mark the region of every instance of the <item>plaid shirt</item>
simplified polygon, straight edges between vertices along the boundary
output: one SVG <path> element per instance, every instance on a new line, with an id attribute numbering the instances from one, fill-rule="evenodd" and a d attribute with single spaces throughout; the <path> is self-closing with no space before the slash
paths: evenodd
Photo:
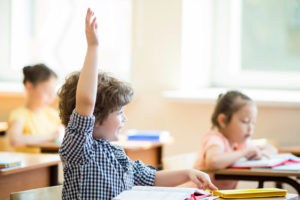
<path id="1" fill-rule="evenodd" d="M 122 148 L 116 145 L 109 144 L 109 141 L 102 139 L 94 139 L 92 136 L 95 119 L 95 117 L 81 116 L 74 111 L 74 110 L 70 118 L 66 131 L 63 142 L 59 151 L 64 168 L 64 179 L 62 196 L 64 200 L 69 199 L 100 199 L 102 200 L 111 199 L 123 191 L 130 189 L 135 185 L 153 185 L 155 177 L 156 171 L 153 167 L 144 165 L 141 161 L 136 161 L 134 162 L 129 159 Z"/>

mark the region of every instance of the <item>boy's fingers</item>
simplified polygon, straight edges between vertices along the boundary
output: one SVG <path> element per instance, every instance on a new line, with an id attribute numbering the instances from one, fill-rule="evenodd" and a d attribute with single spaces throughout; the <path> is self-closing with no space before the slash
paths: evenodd
<path id="1" fill-rule="evenodd" d="M 87 11 L 85 23 L 87 27 L 90 23 L 90 21 L 92 14 L 92 12 L 90 8 L 89 7 Z"/>
<path id="2" fill-rule="evenodd" d="M 95 17 L 92 22 L 91 27 L 94 29 L 96 29 L 95 25 L 96 23 L 96 17 Z"/>
<path id="3" fill-rule="evenodd" d="M 215 185 L 210 182 L 208 185 L 208 188 L 211 190 L 218 190 L 218 189 Z"/>

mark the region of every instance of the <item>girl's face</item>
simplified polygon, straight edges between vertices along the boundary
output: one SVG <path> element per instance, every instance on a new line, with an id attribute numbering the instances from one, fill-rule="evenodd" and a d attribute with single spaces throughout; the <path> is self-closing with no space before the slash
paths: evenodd
<path id="1" fill-rule="evenodd" d="M 124 107 L 122 107 L 122 108 L 109 114 L 107 118 L 105 119 L 101 125 L 97 124 L 95 124 L 94 128 L 94 132 L 93 134 L 94 138 L 99 139 L 104 138 L 102 139 L 106 139 L 110 141 L 114 141 L 118 140 L 120 131 L 124 124 L 127 120 L 127 118 L 124 113 Z"/>
<path id="2" fill-rule="evenodd" d="M 45 106 L 50 106 L 53 102 L 55 100 L 56 94 L 56 89 L 57 79 L 54 77 L 50 77 L 48 80 L 41 82 L 35 85 L 29 82 L 25 84 L 26 89 L 30 100 L 33 101 L 34 101 L 35 104 L 42 107 Z"/>
<path id="3" fill-rule="evenodd" d="M 251 102 L 248 102 L 236 112 L 233 114 L 231 119 L 229 123 L 226 123 L 222 131 L 225 136 L 229 139 L 230 143 L 244 143 L 247 141 L 246 140 L 250 139 L 253 134 L 254 130 L 254 126 L 256 121 L 257 113 L 257 108 L 255 104 Z"/>

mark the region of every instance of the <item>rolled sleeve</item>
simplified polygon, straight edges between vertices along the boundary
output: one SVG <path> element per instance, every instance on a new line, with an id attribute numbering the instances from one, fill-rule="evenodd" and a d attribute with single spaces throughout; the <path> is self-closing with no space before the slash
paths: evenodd
<path id="1" fill-rule="evenodd" d="M 132 164 L 134 171 L 134 185 L 139 185 L 144 186 L 148 185 L 150 186 L 154 185 L 154 182 L 156 174 L 156 170 L 155 168 L 151 166 L 147 166 L 142 162 L 138 160 L 134 162 L 132 162 Z"/>
<path id="2" fill-rule="evenodd" d="M 70 120 L 67 126 L 64 138 L 59 152 L 61 156 L 65 161 L 72 162 L 77 162 L 84 161 L 90 158 L 93 153 L 93 140 L 92 136 L 95 120 L 95 116 L 82 116 L 77 113 L 74 108 L 71 117 L 70 115 Z"/>

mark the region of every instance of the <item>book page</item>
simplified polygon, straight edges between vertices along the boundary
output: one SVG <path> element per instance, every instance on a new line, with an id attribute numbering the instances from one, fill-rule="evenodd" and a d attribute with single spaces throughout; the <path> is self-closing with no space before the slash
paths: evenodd
<path id="1" fill-rule="evenodd" d="M 170 187 L 165 187 L 145 186 L 135 186 L 130 190 L 128 190 L 121 193 L 121 194 L 114 198 L 114 200 L 142 200 L 140 199 L 147 200 L 177 200 L 183 200 L 186 198 L 190 198 L 191 196 L 194 192 L 198 192 L 202 194 L 208 194 L 209 192 L 201 190 L 194 188 L 190 188 Z"/>
<path id="2" fill-rule="evenodd" d="M 274 155 L 269 158 L 264 158 L 260 160 L 248 160 L 244 158 L 241 159 L 236 162 L 231 166 L 234 167 L 271 167 L 282 164 L 287 160 L 300 161 L 300 158 L 292 154 L 277 154 L 279 155 Z"/>

